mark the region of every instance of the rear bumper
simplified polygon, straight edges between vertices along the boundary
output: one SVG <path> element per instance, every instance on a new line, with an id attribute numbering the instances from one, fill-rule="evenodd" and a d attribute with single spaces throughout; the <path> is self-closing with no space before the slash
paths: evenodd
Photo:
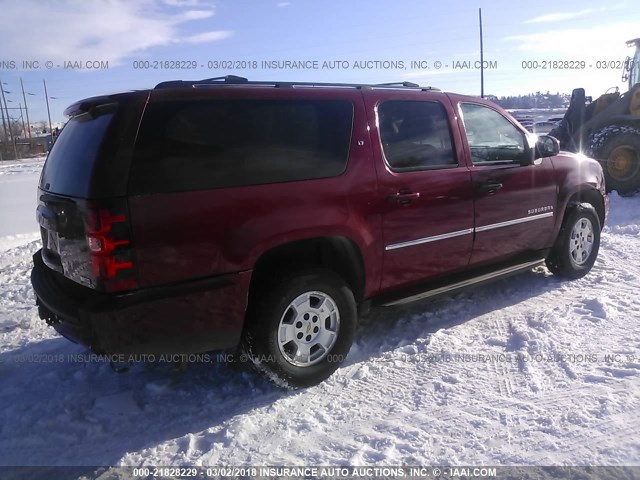
<path id="1" fill-rule="evenodd" d="M 236 347 L 240 341 L 244 320 L 251 272 L 230 274 L 167 286 L 148 288 L 124 294 L 107 294 L 95 291 L 74 283 L 45 265 L 39 250 L 33 257 L 34 266 L 31 275 L 31 281 L 37 300 L 40 317 L 55 328 L 60 334 L 75 342 L 89 346 L 96 352 L 114 354 L 176 354 L 197 353 Z"/>

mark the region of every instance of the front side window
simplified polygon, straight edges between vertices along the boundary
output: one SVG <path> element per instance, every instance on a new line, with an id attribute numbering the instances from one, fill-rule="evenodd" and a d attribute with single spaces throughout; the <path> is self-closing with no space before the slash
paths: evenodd
<path id="1" fill-rule="evenodd" d="M 383 152 L 390 168 L 395 171 L 410 171 L 457 166 L 458 164 L 453 148 L 446 110 L 440 103 L 431 101 L 385 101 L 378 106 L 378 119 Z"/>
<path id="2" fill-rule="evenodd" d="M 526 152 L 524 134 L 502 115 L 496 111 L 483 105 L 468 103 L 462 103 L 461 108 L 465 129 L 473 164 L 482 164 L 498 162 L 519 162 L 525 158 Z"/>

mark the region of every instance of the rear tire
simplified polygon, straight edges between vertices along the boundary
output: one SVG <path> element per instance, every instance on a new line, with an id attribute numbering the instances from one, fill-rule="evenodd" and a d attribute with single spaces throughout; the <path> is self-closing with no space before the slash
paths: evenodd
<path id="1" fill-rule="evenodd" d="M 243 350 L 258 371 L 277 384 L 286 387 L 306 387 L 318 384 L 330 376 L 346 358 L 352 344 L 357 322 L 357 309 L 353 294 L 347 284 L 340 276 L 329 270 L 317 268 L 287 275 L 274 286 L 259 294 L 249 309 L 248 325 L 243 341 Z"/>
<path id="2" fill-rule="evenodd" d="M 593 134 L 590 138 L 587 155 L 600 161 L 605 175 L 607 192 L 615 190 L 620 194 L 627 194 L 632 193 L 640 188 L 640 129 L 626 125 L 610 125 Z"/>
<path id="3" fill-rule="evenodd" d="M 580 203 L 570 207 L 566 213 L 561 229 L 554 245 L 546 261 L 546 265 L 553 274 L 566 278 L 575 279 L 583 277 L 590 271 L 594 264 L 598 254 L 600 242 L 600 221 L 595 209 L 590 203 Z"/>

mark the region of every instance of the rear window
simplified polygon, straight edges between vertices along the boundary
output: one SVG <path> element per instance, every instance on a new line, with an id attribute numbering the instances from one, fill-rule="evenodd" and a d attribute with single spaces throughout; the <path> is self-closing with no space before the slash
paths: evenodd
<path id="1" fill-rule="evenodd" d="M 89 191 L 92 172 L 97 160 L 108 129 L 112 121 L 115 111 L 115 106 L 110 105 L 97 108 L 90 113 L 78 115 L 69 120 L 58 137 L 45 163 L 41 179 L 41 188 L 49 192 L 78 197 L 86 197 Z"/>
<path id="2" fill-rule="evenodd" d="M 147 108 L 138 138 L 131 175 L 131 190 L 135 193 L 150 193 L 207 189 L 332 177 L 343 173 L 347 165 L 353 116 L 353 106 L 349 101 L 287 100 L 216 100 L 212 101 L 176 101 L 152 103 Z"/>

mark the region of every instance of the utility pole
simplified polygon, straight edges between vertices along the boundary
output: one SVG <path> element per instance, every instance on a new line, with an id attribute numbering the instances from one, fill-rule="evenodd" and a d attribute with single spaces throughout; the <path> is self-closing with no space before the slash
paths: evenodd
<path id="1" fill-rule="evenodd" d="M 19 104 L 20 116 L 23 130 L 23 134 L 25 137 L 25 139 L 27 135 L 27 131 L 25 125 L 24 117 L 22 114 L 22 106 L 20 102 Z"/>
<path id="2" fill-rule="evenodd" d="M 20 78 L 20 81 L 22 90 L 23 98 L 25 105 L 25 110 L 26 118 L 27 122 L 28 134 L 29 139 L 31 139 L 31 135 L 30 122 L 28 112 L 28 108 L 22 78 Z"/>
<path id="3" fill-rule="evenodd" d="M 10 139 L 13 145 L 14 152 L 16 161 L 18 158 L 18 154 L 11 127 L 11 118 L 9 115 L 6 99 L 4 93 L 5 93 L 3 85 L 3 84 L 0 80 L 0 92 L 2 92 L 2 98 L 4 105 L 4 106 L 6 113 L 7 121 L 9 128 L 9 133 Z"/>
<path id="4" fill-rule="evenodd" d="M 47 92 L 46 81 L 43 79 L 46 103 L 47 107 L 49 124 L 50 129 L 49 134 L 50 132 L 52 143 L 53 141 L 52 123 L 51 121 L 50 110 L 48 93 Z"/>
<path id="5" fill-rule="evenodd" d="M 479 8 L 479 23 L 480 45 L 480 57 L 481 67 L 480 71 L 481 75 L 481 98 L 484 98 L 484 66 L 483 57 L 484 59 L 483 50 L 483 34 L 482 17 L 481 8 Z"/>
<path id="6" fill-rule="evenodd" d="M 4 132 L 4 141 L 0 143 L 6 144 L 6 140 L 8 139 L 6 125 L 4 111 L 1 104 L 0 105 L 0 111 L 2 119 L 3 126 Z M 3 156 L 2 152 L 3 148 L 0 148 L 0 160 L 3 160 Z M 1 82 L 0 84 L 0 89 L 1 87 Z"/>
<path id="7" fill-rule="evenodd" d="M 4 133 L 4 137 L 5 141 L 8 140 L 7 123 L 6 124 L 4 109 L 3 110 L 2 105 L 0 102 L 0 111 L 2 118 L 3 127 Z M 2 85 L 0 81 L 0 88 L 2 88 L 1 85 Z"/>

